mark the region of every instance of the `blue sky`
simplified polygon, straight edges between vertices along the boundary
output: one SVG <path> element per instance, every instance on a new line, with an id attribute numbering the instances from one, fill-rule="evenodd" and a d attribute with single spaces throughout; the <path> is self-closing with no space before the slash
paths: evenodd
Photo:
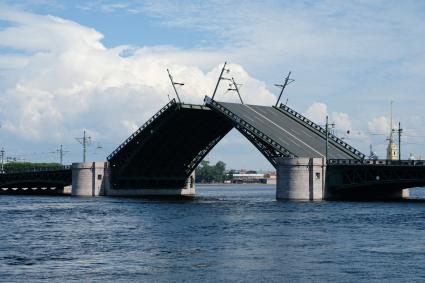
<path id="1" fill-rule="evenodd" d="M 290 69 L 296 82 L 286 90 L 289 105 L 322 124 L 327 113 L 336 124 L 337 133 L 367 154 L 371 143 L 380 157 L 384 157 L 386 138 L 389 128 L 389 103 L 394 100 L 394 121 L 400 121 L 405 129 L 403 152 L 405 158 L 411 153 L 425 156 L 425 118 L 423 107 L 425 100 L 425 4 L 421 1 L 203 1 L 78 1 L 28 0 L 24 1 L 0 1 L 0 142 L 9 155 L 36 161 L 52 161 L 58 158 L 52 153 L 62 143 L 69 152 L 64 159 L 67 163 L 80 160 L 81 150 L 76 140 L 85 128 L 95 141 L 89 151 L 90 159 L 101 160 L 166 102 L 171 91 L 165 69 L 170 68 L 175 76 L 187 84 L 181 91 L 186 102 L 201 103 L 204 94 L 210 94 L 223 61 L 229 61 L 235 77 L 244 85 L 241 91 L 248 102 L 269 105 L 273 103 L 277 89 L 272 85 L 281 82 Z M 212 162 L 223 160 L 232 168 L 271 168 L 267 161 L 239 134 L 233 132 L 221 142 L 208 157 Z M 223 92 L 219 96 L 224 100 L 234 99 Z M 104 116 L 108 112 L 117 114 Z M 345 137 L 347 129 L 351 134 Z"/>

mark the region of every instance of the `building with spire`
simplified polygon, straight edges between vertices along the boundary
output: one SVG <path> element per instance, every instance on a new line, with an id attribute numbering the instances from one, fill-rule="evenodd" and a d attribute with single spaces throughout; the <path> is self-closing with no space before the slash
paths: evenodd
<path id="1" fill-rule="evenodd" d="M 394 132 L 393 128 L 392 111 L 392 107 L 393 101 L 391 101 L 390 121 L 390 131 L 388 139 L 389 142 L 387 148 L 387 160 L 398 160 L 398 149 L 396 143 L 395 144 L 394 139 L 393 132 Z"/>

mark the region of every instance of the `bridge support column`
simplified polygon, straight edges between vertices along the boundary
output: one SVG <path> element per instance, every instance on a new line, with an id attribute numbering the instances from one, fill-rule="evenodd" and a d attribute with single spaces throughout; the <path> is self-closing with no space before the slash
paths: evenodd
<path id="1" fill-rule="evenodd" d="M 278 161 L 277 175 L 276 196 L 277 199 L 295 200 L 322 200 L 325 196 L 325 188 L 326 164 L 324 158 L 280 158 Z"/>
<path id="2" fill-rule="evenodd" d="M 105 191 L 109 185 L 109 171 L 108 162 L 87 162 L 83 163 L 72 163 L 72 187 L 71 192 L 72 196 L 95 196 L 104 195 Z"/>

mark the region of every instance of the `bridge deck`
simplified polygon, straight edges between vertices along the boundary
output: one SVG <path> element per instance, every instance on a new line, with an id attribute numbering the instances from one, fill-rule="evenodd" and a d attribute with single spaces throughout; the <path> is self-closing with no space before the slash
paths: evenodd
<path id="1" fill-rule="evenodd" d="M 265 139 L 269 139 L 268 143 L 272 142 L 276 143 L 285 149 L 289 155 L 300 157 L 325 157 L 326 153 L 326 135 L 319 131 L 314 130 L 306 123 L 294 116 L 287 115 L 277 108 L 273 107 L 253 105 L 219 102 L 207 100 L 207 104 L 212 108 L 221 112 L 228 110 L 232 114 L 234 122 L 244 121 L 245 122 L 260 132 L 265 135 Z M 340 144 L 336 143 L 334 139 L 329 138 L 328 149 L 328 158 L 333 159 L 357 159 L 361 158 L 362 154 L 356 154 Z"/>
<path id="2" fill-rule="evenodd" d="M 233 128 L 228 121 L 206 107 L 201 105 L 181 104 L 177 103 L 173 100 L 164 109 L 159 112 L 128 139 L 112 154 L 108 158 L 111 164 L 112 172 L 112 183 L 114 188 L 123 189 L 146 188 L 176 188 L 183 187 L 187 179 L 210 150 Z"/>

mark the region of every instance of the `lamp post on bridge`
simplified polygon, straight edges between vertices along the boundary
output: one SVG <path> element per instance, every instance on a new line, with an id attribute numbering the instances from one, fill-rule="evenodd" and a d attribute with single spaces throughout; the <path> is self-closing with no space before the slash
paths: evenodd
<path id="1" fill-rule="evenodd" d="M 229 86 L 227 90 L 228 91 L 235 91 L 238 95 L 239 98 L 241 102 L 241 104 L 244 104 L 239 90 L 239 86 L 243 85 L 241 84 L 237 84 L 234 78 L 234 77 L 229 78 L 223 77 L 223 74 L 226 70 L 226 73 L 230 73 L 230 69 L 226 69 L 227 62 L 225 62 L 221 71 L 214 90 L 211 100 L 214 100 L 214 98 L 218 89 L 221 80 L 225 80 L 229 81 Z"/>
<path id="2" fill-rule="evenodd" d="M 328 151 L 329 135 L 329 126 L 333 127 L 332 128 L 336 125 L 333 123 L 329 124 L 328 117 L 327 115 L 326 117 L 326 123 L 325 127 L 326 133 L 326 148 L 325 152 L 326 162 L 328 161 Z"/>
<path id="3" fill-rule="evenodd" d="M 220 81 L 223 79 L 223 74 L 225 70 L 228 74 L 230 71 L 229 69 L 226 69 L 227 62 L 224 62 L 224 64 L 220 74 L 219 78 L 217 82 L 212 96 L 212 99 L 213 101 L 216 94 Z"/>
<path id="4" fill-rule="evenodd" d="M 221 78 L 224 79 L 231 81 L 231 83 L 229 83 L 229 86 L 228 91 L 235 91 L 237 93 L 242 104 L 244 104 L 241 96 L 239 90 L 238 86 L 241 86 L 241 84 L 237 84 L 234 79 L 233 76 L 231 79 Z"/>
<path id="5" fill-rule="evenodd" d="M 397 159 L 401 160 L 401 134 L 403 130 L 401 127 L 401 123 L 399 121 L 398 134 L 398 148 L 399 152 L 398 150 L 399 158 Z"/>
<path id="6" fill-rule="evenodd" d="M 185 84 L 183 83 L 174 82 L 173 78 L 168 68 L 167 70 L 168 74 L 173 87 L 175 93 L 178 99 L 180 105 L 181 101 L 180 97 L 175 86 L 177 85 L 182 86 Z"/>
<path id="7" fill-rule="evenodd" d="M 279 84 L 276 84 L 274 85 L 281 88 L 281 91 L 275 105 L 275 107 L 278 107 L 278 104 L 284 91 L 286 87 L 286 86 L 295 81 L 294 79 L 290 79 L 291 72 L 290 70 L 286 78 L 285 79 L 285 80 L 283 85 Z"/>
<path id="8" fill-rule="evenodd" d="M 86 131 L 84 130 L 82 138 L 76 138 L 77 141 L 82 145 L 83 149 L 83 162 L 86 162 L 86 155 L 87 147 L 91 142 L 91 138 L 90 136 L 86 136 Z"/>

